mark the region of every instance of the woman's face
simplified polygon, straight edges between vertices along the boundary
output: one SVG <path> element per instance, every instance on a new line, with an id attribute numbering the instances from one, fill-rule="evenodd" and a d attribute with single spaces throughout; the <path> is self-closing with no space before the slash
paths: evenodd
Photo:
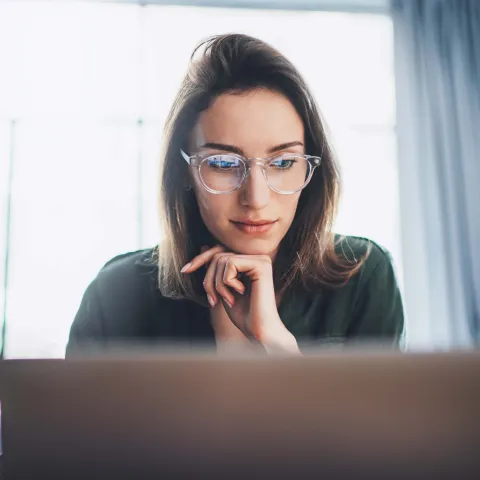
<path id="1" fill-rule="evenodd" d="M 202 113 L 194 129 L 190 143 L 190 154 L 238 153 L 247 158 L 256 157 L 268 157 L 283 153 L 295 153 L 304 154 L 304 129 L 302 121 L 295 109 L 288 99 L 281 94 L 262 89 L 240 94 L 221 94 L 210 107 Z M 202 218 L 210 233 L 221 243 L 233 252 L 251 255 L 266 254 L 273 258 L 281 241 L 287 232 L 294 218 L 300 193 L 285 195 L 279 194 L 269 188 L 264 178 L 261 166 L 252 164 L 250 172 L 241 187 L 228 194 L 212 194 L 203 187 L 197 168 L 190 168 L 192 182 Z M 247 224 L 268 222 L 269 225 L 253 227 Z"/>

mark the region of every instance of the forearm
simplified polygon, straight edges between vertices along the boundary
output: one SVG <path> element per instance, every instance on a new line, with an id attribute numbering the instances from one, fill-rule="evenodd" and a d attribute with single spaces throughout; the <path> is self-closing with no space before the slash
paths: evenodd
<path id="1" fill-rule="evenodd" d="M 297 342 L 293 334 L 282 324 L 281 326 L 273 329 L 266 329 L 256 335 L 255 339 L 265 350 L 269 354 L 284 354 L 301 355 Z"/>

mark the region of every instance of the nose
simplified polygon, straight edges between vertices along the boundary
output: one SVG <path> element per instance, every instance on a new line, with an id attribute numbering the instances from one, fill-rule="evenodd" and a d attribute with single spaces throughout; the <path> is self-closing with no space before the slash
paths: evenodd
<path id="1" fill-rule="evenodd" d="M 259 165 L 252 163 L 247 176 L 241 188 L 240 195 L 240 200 L 242 205 L 253 209 L 260 210 L 268 205 L 270 198 L 270 190 L 263 173 L 263 168 Z"/>

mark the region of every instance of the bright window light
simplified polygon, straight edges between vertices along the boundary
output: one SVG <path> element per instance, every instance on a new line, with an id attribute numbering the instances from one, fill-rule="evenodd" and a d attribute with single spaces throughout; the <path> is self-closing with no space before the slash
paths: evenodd
<path id="1" fill-rule="evenodd" d="M 6 244 L 7 175 L 13 154 L 13 180 L 11 187 L 9 274 L 7 296 L 7 357 L 63 357 L 69 329 L 85 289 L 102 265 L 115 254 L 156 245 L 161 237 L 156 216 L 157 172 L 163 124 L 193 49 L 201 39 L 217 33 L 242 32 L 264 39 L 284 53 L 303 73 L 330 128 L 343 173 L 344 193 L 337 225 L 338 232 L 369 237 L 391 250 L 401 277 L 399 234 L 392 34 L 391 20 L 387 16 L 317 12 L 280 12 L 242 9 L 124 5 L 112 3 L 24 1 L 0 3 L 0 159 L 1 196 L 0 253 L 4 255 Z M 4 279 L 4 262 L 0 262 L 0 279 Z M 0 300 L 3 306 L 4 292 L 0 286 Z"/>

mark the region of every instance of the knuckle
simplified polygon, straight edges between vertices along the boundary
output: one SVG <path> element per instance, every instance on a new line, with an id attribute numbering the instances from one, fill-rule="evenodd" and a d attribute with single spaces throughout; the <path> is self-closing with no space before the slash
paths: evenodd
<path id="1" fill-rule="evenodd" d="M 226 262 L 228 258 L 229 257 L 224 254 L 220 256 L 218 262 L 219 265 L 224 265 Z"/>
<path id="2" fill-rule="evenodd" d="M 214 290 L 209 288 L 205 288 L 205 292 L 211 296 L 213 297 L 215 293 L 215 291 Z"/>
<path id="3" fill-rule="evenodd" d="M 228 264 L 233 255 L 234 254 L 227 253 L 225 253 L 221 255 L 218 260 L 218 264 L 224 267 Z"/>
<path id="4" fill-rule="evenodd" d="M 220 295 L 224 296 L 229 293 L 227 288 L 222 284 L 219 284 L 218 288 L 216 288 L 216 290 Z"/>
<path id="5" fill-rule="evenodd" d="M 211 284 L 212 278 L 212 274 L 209 270 L 205 276 L 203 283 L 205 285 Z"/>
<path id="6" fill-rule="evenodd" d="M 204 290 L 208 292 L 209 293 L 211 293 L 213 289 L 212 288 L 211 283 L 207 281 L 204 281 L 203 284 Z"/>

